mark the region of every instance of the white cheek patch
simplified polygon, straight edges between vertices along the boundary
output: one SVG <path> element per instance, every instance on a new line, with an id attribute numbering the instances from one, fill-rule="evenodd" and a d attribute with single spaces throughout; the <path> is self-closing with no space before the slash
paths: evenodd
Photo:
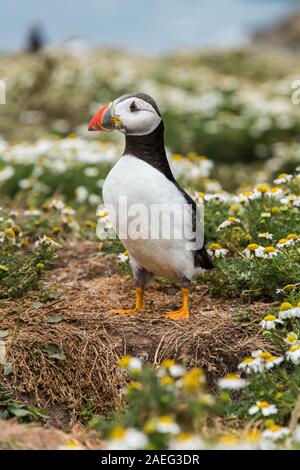
<path id="1" fill-rule="evenodd" d="M 114 107 L 114 116 L 120 118 L 121 122 L 120 127 L 116 126 L 116 130 L 117 129 L 129 135 L 145 135 L 149 134 L 155 130 L 158 126 L 162 119 L 157 113 L 155 109 L 147 102 L 141 99 L 132 97 L 121 102 L 116 104 Z M 130 104 L 134 101 L 138 111 L 132 112 L 130 109 Z"/>

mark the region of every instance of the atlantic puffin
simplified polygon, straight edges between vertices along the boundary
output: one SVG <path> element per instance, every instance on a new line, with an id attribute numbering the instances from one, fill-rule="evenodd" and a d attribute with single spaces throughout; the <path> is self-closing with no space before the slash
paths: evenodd
<path id="1" fill-rule="evenodd" d="M 193 232 L 198 216 L 196 203 L 175 180 L 167 158 L 164 143 L 164 125 L 162 117 L 157 105 L 153 98 L 143 93 L 130 93 L 122 96 L 100 109 L 94 116 L 89 124 L 88 131 L 112 131 L 116 129 L 125 135 L 125 149 L 123 154 L 108 174 L 103 186 L 103 196 L 104 204 L 114 208 L 119 216 L 120 199 L 125 197 L 128 202 L 128 207 L 138 203 L 150 210 L 152 205 L 182 207 L 188 207 L 188 216 L 184 218 L 184 233 Z M 200 247 L 196 249 L 187 244 L 185 236 L 166 239 L 162 236 L 150 237 L 139 236 L 140 238 L 128 236 L 128 217 L 121 217 L 121 221 L 114 227 L 120 239 L 128 252 L 136 287 L 136 301 L 134 309 L 119 309 L 109 310 L 114 314 L 132 314 L 142 311 L 144 307 L 144 288 L 154 276 L 168 279 L 177 282 L 181 287 L 182 291 L 183 303 L 180 309 L 166 313 L 166 318 L 173 320 L 180 320 L 189 318 L 189 289 L 192 278 L 204 270 L 213 268 L 213 263 L 206 250 L 203 239 Z"/>

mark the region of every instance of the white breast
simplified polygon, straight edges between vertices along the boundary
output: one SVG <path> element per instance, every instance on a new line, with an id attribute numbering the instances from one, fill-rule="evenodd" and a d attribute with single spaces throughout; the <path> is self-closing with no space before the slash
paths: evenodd
<path id="1" fill-rule="evenodd" d="M 152 205 L 175 205 L 179 207 L 186 205 L 186 201 L 183 195 L 172 182 L 167 179 L 162 173 L 147 163 L 133 156 L 127 155 L 121 158 L 108 174 L 103 187 L 103 197 L 105 205 L 112 205 L 115 209 L 117 216 L 120 216 L 120 197 L 123 201 L 127 200 L 127 217 L 122 217 L 120 225 L 114 227 L 134 262 L 155 275 L 176 280 L 184 276 L 190 280 L 195 273 L 193 253 L 185 247 L 187 240 L 183 237 L 175 240 L 173 236 L 169 239 L 164 239 L 157 225 L 161 225 L 161 219 L 149 217 Z M 136 239 L 136 232 L 134 239 L 128 234 L 124 237 L 133 216 L 129 209 L 137 203 L 142 204 L 147 212 L 139 214 L 139 220 L 144 227 L 151 225 L 148 229 L 155 226 L 158 239 L 149 238 L 149 233 L 142 233 Z M 182 233 L 181 220 L 179 226 L 175 220 L 171 230 Z M 191 209 L 189 219 L 184 222 L 192 228 L 191 215 Z"/>

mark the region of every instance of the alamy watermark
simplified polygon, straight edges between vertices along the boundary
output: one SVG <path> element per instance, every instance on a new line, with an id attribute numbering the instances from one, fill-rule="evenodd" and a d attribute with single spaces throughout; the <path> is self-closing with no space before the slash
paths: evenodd
<path id="1" fill-rule="evenodd" d="M 186 250 L 197 250 L 203 247 L 204 241 L 204 207 L 201 203 L 194 206 L 188 203 L 184 204 L 151 204 L 147 205 L 140 203 L 129 204 L 128 200 L 126 196 L 121 196 L 117 204 L 111 205 L 100 205 L 97 210 L 98 220 L 96 232 L 99 239 L 113 239 L 117 236 L 122 240 L 183 240 Z"/>
<path id="2" fill-rule="evenodd" d="M 0 80 L 0 105 L 2 104 L 6 104 L 6 85 L 4 81 L 2 80 Z"/>
<path id="3" fill-rule="evenodd" d="M 300 80 L 298 79 L 299 80 L 294 80 L 291 85 L 292 89 L 294 90 L 291 97 L 292 104 L 299 105 L 300 103 Z"/>

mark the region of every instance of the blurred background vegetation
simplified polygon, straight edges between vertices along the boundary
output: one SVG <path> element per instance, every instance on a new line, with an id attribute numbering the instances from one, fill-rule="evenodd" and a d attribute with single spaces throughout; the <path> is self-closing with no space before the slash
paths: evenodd
<path id="1" fill-rule="evenodd" d="M 91 115 L 103 104 L 126 92 L 138 90 L 151 94 L 159 104 L 166 124 L 166 145 L 174 153 L 186 154 L 192 151 L 218 162 L 214 175 L 228 190 L 248 181 L 248 167 L 259 170 L 270 158 L 274 163 L 274 171 L 292 171 L 300 162 L 299 132 L 300 128 L 299 106 L 292 103 L 292 82 L 298 78 L 299 68 L 300 24 L 297 1 L 263 0 L 227 0 L 223 2 L 168 1 L 144 3 L 117 1 L 112 9 L 99 2 L 73 2 L 73 12 L 57 20 L 56 2 L 42 10 L 39 2 L 29 0 L 18 28 L 12 36 L 5 25 L 0 35 L 3 52 L 0 56 L 0 78 L 6 82 L 6 105 L 0 106 L 0 136 L 11 142 L 36 139 L 47 134 L 63 137 L 75 132 L 85 138 L 97 138 L 121 141 L 122 137 L 114 135 L 88 136 L 86 130 Z M 3 2 L 4 14 L 9 14 L 14 2 Z"/>

